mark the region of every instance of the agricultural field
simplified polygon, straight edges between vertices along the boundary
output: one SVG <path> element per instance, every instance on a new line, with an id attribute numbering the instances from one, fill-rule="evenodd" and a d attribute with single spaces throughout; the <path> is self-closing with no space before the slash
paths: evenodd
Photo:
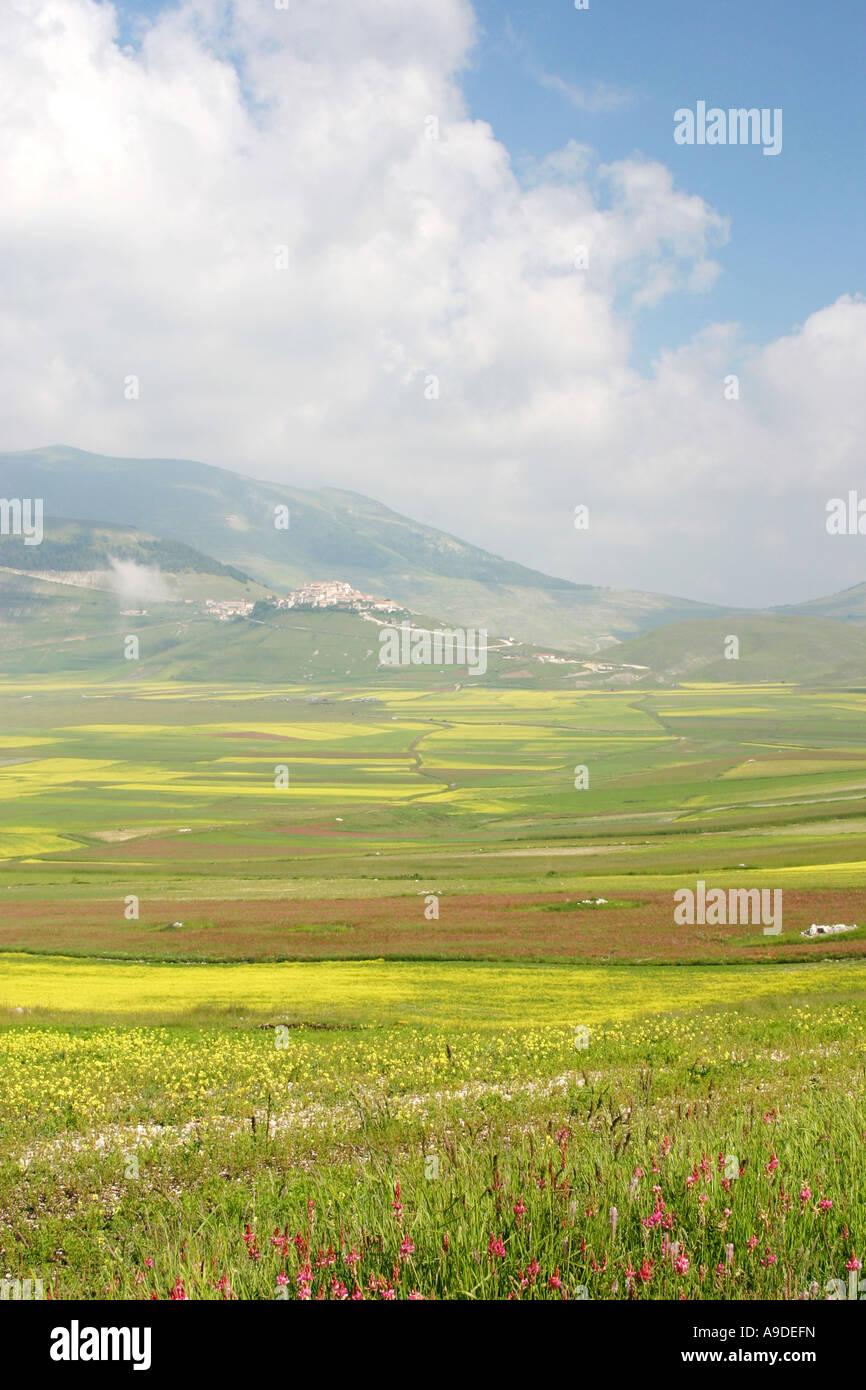
<path id="1" fill-rule="evenodd" d="M 809 924 L 866 920 L 866 691 L 716 684 L 622 691 L 385 685 L 291 686 L 99 679 L 72 674 L 4 679 L 0 702 L 0 1274 L 39 1280 L 56 1298 L 383 1298 L 824 1299 L 856 1277 L 866 1244 L 865 926 L 835 937 L 804 939 Z M 674 893 L 700 881 L 708 888 L 781 891 L 784 910 L 778 934 L 749 923 L 674 923 Z"/>

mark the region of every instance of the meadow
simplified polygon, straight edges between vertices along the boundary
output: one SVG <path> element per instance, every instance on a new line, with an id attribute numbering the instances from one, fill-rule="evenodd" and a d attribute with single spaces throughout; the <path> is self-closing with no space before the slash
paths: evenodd
<path id="1" fill-rule="evenodd" d="M 0 699 L 0 1275 L 40 1279 L 55 1298 L 825 1298 L 856 1285 L 866 1239 L 863 928 L 833 939 L 804 940 L 810 921 L 859 921 L 866 898 L 866 692 L 771 686 L 696 686 L 641 691 L 223 685 L 45 675 L 3 681 Z M 784 931 L 767 937 L 759 926 L 673 925 L 673 891 L 701 879 L 709 886 L 783 888 Z"/>
<path id="2" fill-rule="evenodd" d="M 650 1298 L 730 1299 L 843 1297 L 858 1284 L 866 1209 L 864 1080 L 866 1044 L 861 994 L 857 1004 L 789 1007 L 775 1012 L 695 1011 L 603 1026 L 578 1036 L 570 1025 L 336 1029 L 18 1028 L 0 1038 L 6 1080 L 0 1112 L 2 1237 L 7 1274 L 46 1280 L 51 1297 L 151 1299 Z"/>

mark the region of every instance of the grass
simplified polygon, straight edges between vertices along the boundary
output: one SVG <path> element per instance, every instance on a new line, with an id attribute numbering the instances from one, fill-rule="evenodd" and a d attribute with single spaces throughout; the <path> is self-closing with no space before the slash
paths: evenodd
<path id="1" fill-rule="evenodd" d="M 175 683 L 129 678 L 32 677 L 0 685 L 0 1264 L 11 1277 L 41 1278 L 56 1297 L 169 1298 L 379 1297 L 484 1298 L 825 1298 L 827 1279 L 847 1281 L 866 1244 L 863 934 L 807 943 L 798 932 L 811 921 L 862 920 L 866 887 L 866 693 L 739 685 L 614 692 L 523 690 Z M 701 878 L 711 887 L 783 887 L 784 934 L 768 939 L 753 927 L 673 927 L 672 892 Z M 274 789 L 274 765 L 290 767 L 289 789 Z M 589 789 L 574 789 L 575 765 L 589 767 Z M 439 895 L 439 917 L 424 916 L 427 894 Z M 139 900 L 139 918 L 124 916 L 130 894 Z"/>
<path id="2" fill-rule="evenodd" d="M 849 1280 L 846 1266 L 866 1240 L 866 1178 L 863 1167 L 866 1030 L 861 1007 L 823 1005 L 766 1015 L 745 1009 L 624 1021 L 593 1031 L 584 1050 L 571 1027 L 369 1028 L 358 1031 L 15 1028 L 0 1037 L 9 1082 L 0 1109 L 5 1261 L 14 1277 L 42 1278 L 56 1297 L 114 1298 L 343 1297 L 358 1289 L 364 1297 L 489 1298 L 824 1298 L 828 1279 Z"/>

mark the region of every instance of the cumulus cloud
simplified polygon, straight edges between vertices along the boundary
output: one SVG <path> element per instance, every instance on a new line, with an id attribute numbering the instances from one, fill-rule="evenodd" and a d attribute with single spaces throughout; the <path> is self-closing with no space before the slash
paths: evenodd
<path id="1" fill-rule="evenodd" d="M 579 141 L 517 170 L 490 125 L 469 115 L 459 84 L 476 36 L 474 14 L 462 0 L 333 0 L 278 10 L 257 0 L 186 0 L 143 26 L 137 49 L 121 49 L 113 5 L 92 0 L 8 0 L 0 37 L 2 219 L 0 323 L 2 448 L 62 442 L 110 454 L 186 456 L 298 485 L 349 487 L 511 557 L 582 581 L 661 589 L 734 602 L 783 601 L 859 579 L 854 551 L 823 536 L 823 498 L 857 483 L 865 408 L 862 390 L 866 303 L 846 296 L 766 347 L 749 344 L 736 324 L 712 325 L 641 373 L 633 364 L 634 325 L 642 312 L 676 295 L 701 295 L 716 279 L 729 225 L 705 200 L 678 186 L 667 167 L 630 155 L 604 165 Z M 576 534 L 570 520 L 576 502 L 591 505 L 591 530 Z M 801 545 L 814 540 L 815 582 L 804 582 Z M 724 377 L 740 374 L 740 400 L 725 400 Z"/>

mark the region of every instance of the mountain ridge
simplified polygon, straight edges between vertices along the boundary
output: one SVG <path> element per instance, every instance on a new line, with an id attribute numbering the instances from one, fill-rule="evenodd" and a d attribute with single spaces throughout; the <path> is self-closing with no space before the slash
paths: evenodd
<path id="1" fill-rule="evenodd" d="M 446 620 L 514 636 L 522 640 L 593 652 L 666 622 L 738 611 L 671 596 L 590 585 L 547 575 L 474 546 L 449 533 L 416 521 L 363 494 L 335 488 L 307 489 L 264 481 L 195 460 L 122 458 L 56 445 L 0 455 L 0 493 L 4 496 L 44 496 L 47 512 L 83 521 L 97 514 L 104 522 L 135 527 L 161 539 L 181 541 L 241 571 L 269 589 L 292 589 L 307 581 L 338 577 L 367 592 L 380 592 L 417 612 L 434 613 Z M 276 507 L 289 507 L 289 527 L 279 531 L 274 524 Z"/>

